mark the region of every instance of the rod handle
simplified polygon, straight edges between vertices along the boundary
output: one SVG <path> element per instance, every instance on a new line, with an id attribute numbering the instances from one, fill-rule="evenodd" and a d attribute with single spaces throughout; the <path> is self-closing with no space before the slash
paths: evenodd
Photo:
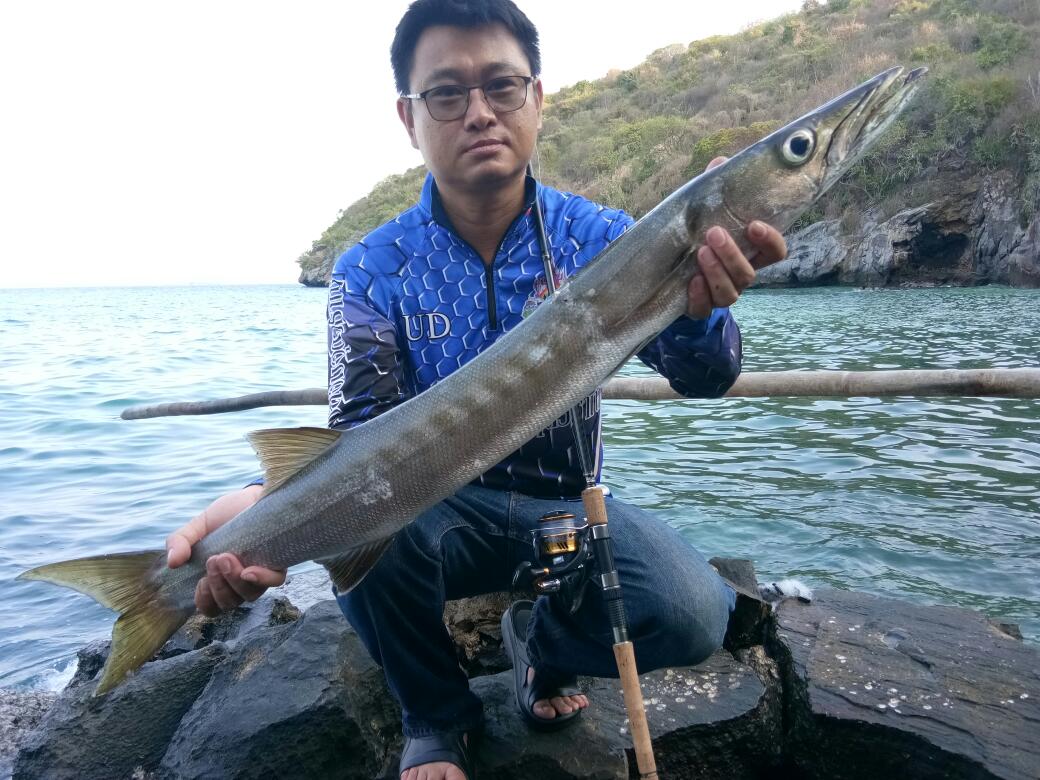
<path id="1" fill-rule="evenodd" d="M 607 523 L 607 511 L 605 503 L 604 492 L 603 488 L 599 486 L 594 486 L 584 489 L 581 494 L 588 524 L 591 526 L 605 524 Z"/>
<path id="2" fill-rule="evenodd" d="M 613 648 L 621 682 L 625 706 L 629 717 L 639 777 L 645 780 L 658 780 L 658 776 L 635 659 L 633 645 L 631 641 L 615 644 Z"/>

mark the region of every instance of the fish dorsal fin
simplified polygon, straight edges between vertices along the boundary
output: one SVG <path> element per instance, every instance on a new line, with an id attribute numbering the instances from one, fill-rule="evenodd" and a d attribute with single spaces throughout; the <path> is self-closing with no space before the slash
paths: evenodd
<path id="1" fill-rule="evenodd" d="M 258 455 L 265 473 L 265 495 L 276 489 L 314 460 L 339 439 L 340 431 L 314 427 L 301 427 L 282 429 L 267 429 L 255 431 L 248 435 L 248 439 Z"/>
<path id="2" fill-rule="evenodd" d="M 384 539 L 338 556 L 322 559 L 318 561 L 329 571 L 330 577 L 340 595 L 348 592 L 360 582 L 376 563 L 393 540 L 394 536 Z"/>

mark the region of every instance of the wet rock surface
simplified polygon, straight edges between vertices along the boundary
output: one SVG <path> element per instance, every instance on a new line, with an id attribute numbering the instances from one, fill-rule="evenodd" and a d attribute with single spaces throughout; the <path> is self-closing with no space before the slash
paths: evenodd
<path id="1" fill-rule="evenodd" d="M 224 644 L 213 644 L 199 651 L 147 664 L 120 686 L 105 696 L 94 697 L 92 685 L 82 685 L 69 691 L 58 699 L 35 730 L 23 738 L 14 764 L 13 777 L 17 780 L 31 780 L 36 778 L 98 780 L 128 777 L 137 770 L 153 768 L 162 756 L 182 717 L 205 687 L 214 668 L 227 653 Z"/>
<path id="2" fill-rule="evenodd" d="M 864 594 L 826 589 L 818 592 L 811 606 L 788 601 L 777 610 L 776 653 L 785 677 L 789 750 L 808 777 L 839 778 L 913 777 L 918 778 L 1036 778 L 1040 770 L 1040 658 L 1037 648 L 1011 637 L 978 613 L 951 607 L 924 607 Z"/>
<path id="3" fill-rule="evenodd" d="M 1039 766 L 1040 652 L 1013 637 L 1014 628 L 965 610 L 917 605 L 827 589 L 811 604 L 783 602 L 775 613 L 754 602 L 754 569 L 741 562 L 714 561 L 744 592 L 744 612 L 723 649 L 696 668 L 663 669 L 640 678 L 659 770 L 666 778 L 874 778 L 878 777 L 1025 778 Z M 381 674 L 331 599 L 324 570 L 292 578 L 289 589 L 228 617 L 187 627 L 123 686 L 106 696 L 92 698 L 92 681 L 104 660 L 107 642 L 84 648 L 77 676 L 32 732 L 23 733 L 46 703 L 25 707 L 15 778 L 242 778 L 285 776 L 316 778 L 396 778 L 401 746 L 399 712 Z M 592 703 L 576 726 L 552 735 L 528 730 L 515 707 L 511 671 L 504 671 L 497 622 L 507 594 L 449 604 L 444 617 L 487 713 L 486 733 L 477 753 L 482 779 L 607 779 L 635 777 L 635 763 L 618 681 L 582 679 Z"/>
<path id="4" fill-rule="evenodd" d="M 19 743 L 23 736 L 34 730 L 57 698 L 57 694 L 44 691 L 8 691 L 0 691 L 0 778 L 9 777 L 12 772 L 14 758 L 18 750 Z"/>
<path id="5" fill-rule="evenodd" d="M 326 601 L 313 605 L 298 622 L 255 630 L 235 645 L 189 710 L 185 712 L 162 757 L 159 775 L 178 778 L 329 777 L 368 779 L 376 775 L 382 758 L 372 750 L 384 730 L 396 729 L 396 713 L 389 707 L 381 672 L 370 659 L 354 633 L 347 630 L 336 602 Z"/>

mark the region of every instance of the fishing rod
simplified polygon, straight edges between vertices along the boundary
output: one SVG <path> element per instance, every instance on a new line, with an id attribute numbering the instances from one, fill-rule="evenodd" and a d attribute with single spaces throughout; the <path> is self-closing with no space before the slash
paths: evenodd
<path id="1" fill-rule="evenodd" d="M 581 403 L 568 412 L 572 434 L 586 485 L 581 495 L 592 540 L 591 545 L 598 574 L 596 578 L 601 588 L 614 639 L 613 648 L 622 688 L 623 697 L 631 729 L 639 776 L 643 780 L 658 780 L 658 775 L 638 674 L 633 644 L 629 636 L 620 580 L 614 558 L 612 541 L 610 536 L 604 490 L 597 482 L 599 466 L 597 450 L 595 458 L 590 453 L 580 422 Z M 547 299 L 557 293 L 558 289 L 540 202 L 536 191 L 533 208 L 547 287 Z M 533 178 L 533 172 L 529 163 L 528 174 Z"/>

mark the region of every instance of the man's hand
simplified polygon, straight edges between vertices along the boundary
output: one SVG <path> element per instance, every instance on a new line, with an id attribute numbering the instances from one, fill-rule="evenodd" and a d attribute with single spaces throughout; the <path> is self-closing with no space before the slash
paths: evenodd
<path id="1" fill-rule="evenodd" d="M 244 601 L 255 601 L 267 588 L 279 586 L 285 582 L 286 572 L 255 566 L 245 568 L 234 554 L 226 553 L 210 557 L 206 563 L 206 576 L 199 580 L 195 593 L 195 604 L 199 611 L 211 617 L 240 605 Z M 166 541 L 169 568 L 176 568 L 187 562 L 191 555 L 191 548 L 203 538 L 255 503 L 261 497 L 263 486 L 252 485 L 237 491 L 220 497 L 184 526 L 170 534 Z"/>
<path id="2" fill-rule="evenodd" d="M 747 238 L 759 250 L 753 266 L 727 231 L 719 226 L 710 227 L 706 235 L 707 243 L 698 250 L 697 257 L 699 272 L 691 279 L 688 290 L 687 315 L 695 319 L 703 319 L 709 316 L 713 308 L 731 306 L 755 278 L 755 267 L 761 268 L 784 259 L 788 253 L 784 237 L 774 228 L 759 221 L 753 221 L 747 227 Z M 706 170 L 710 170 L 726 161 L 726 157 L 717 157 L 709 163 Z"/>

